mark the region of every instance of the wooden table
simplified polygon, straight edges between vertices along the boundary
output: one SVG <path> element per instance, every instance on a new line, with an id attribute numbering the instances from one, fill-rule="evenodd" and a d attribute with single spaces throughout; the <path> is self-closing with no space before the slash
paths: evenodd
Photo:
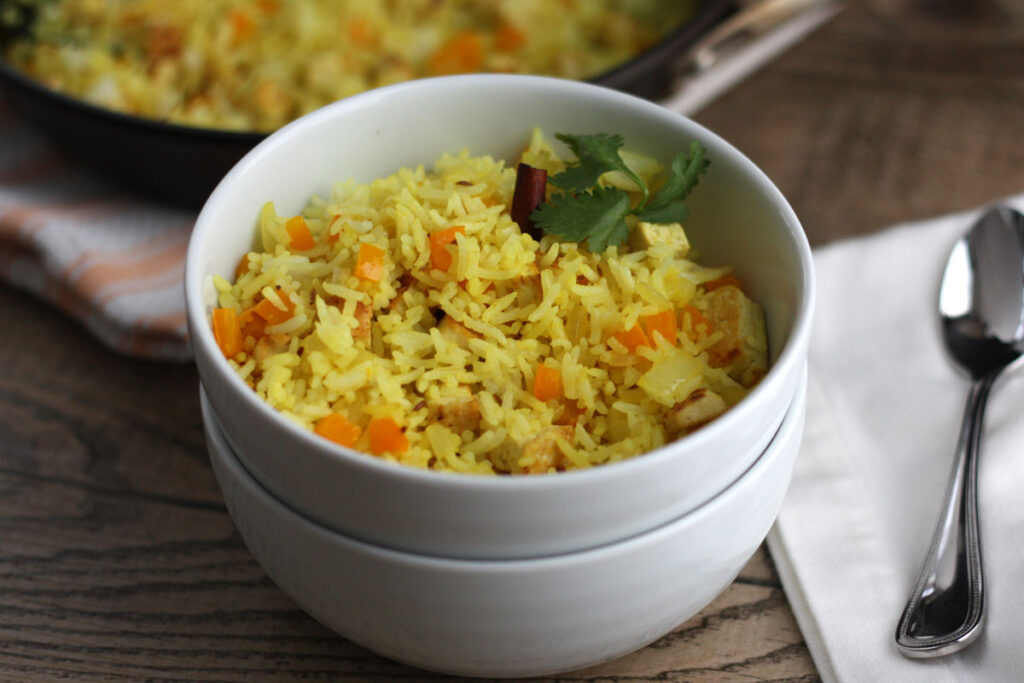
<path id="1" fill-rule="evenodd" d="M 265 575 L 242 543 L 226 513 L 206 458 L 194 367 L 137 361 L 110 354 L 77 325 L 22 292 L 1 286 L 0 387 L 0 681 L 94 680 L 107 681 L 420 680 L 438 677 L 383 660 L 339 638 L 301 612 Z M 817 33 L 703 111 L 697 118 L 747 153 L 788 195 L 815 245 L 908 220 L 968 208 L 1024 189 L 1024 29 L 985 12 L 950 17 L 952 0 L 869 0 L 851 5 Z M 550 679 L 617 681 L 815 681 L 818 677 L 766 551 L 760 550 L 733 585 L 699 615 L 648 648 L 607 665 Z"/>

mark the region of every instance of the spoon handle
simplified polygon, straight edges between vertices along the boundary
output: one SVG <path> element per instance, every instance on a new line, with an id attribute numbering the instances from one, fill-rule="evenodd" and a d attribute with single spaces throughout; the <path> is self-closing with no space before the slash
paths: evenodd
<path id="1" fill-rule="evenodd" d="M 983 578 L 977 498 L 977 478 L 978 458 L 985 406 L 996 372 L 974 381 L 968 397 L 945 501 L 933 534 L 916 586 L 910 596 L 896 630 L 896 645 L 903 654 L 912 658 L 938 657 L 963 649 L 980 634 L 983 615 Z"/>

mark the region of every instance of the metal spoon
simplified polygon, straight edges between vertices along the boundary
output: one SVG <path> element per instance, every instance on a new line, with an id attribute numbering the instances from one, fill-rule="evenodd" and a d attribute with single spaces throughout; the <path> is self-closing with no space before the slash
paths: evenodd
<path id="1" fill-rule="evenodd" d="M 972 381 L 945 500 L 919 578 L 903 612 L 896 631 L 896 644 L 904 655 L 914 658 L 936 657 L 958 651 L 972 642 L 980 634 L 983 616 L 983 578 L 977 503 L 977 466 L 985 406 L 989 391 L 1000 372 L 1024 354 L 1024 214 L 999 206 L 986 212 L 954 246 L 945 270 L 940 291 L 939 304 L 944 340 L 952 359 L 970 374 Z"/>

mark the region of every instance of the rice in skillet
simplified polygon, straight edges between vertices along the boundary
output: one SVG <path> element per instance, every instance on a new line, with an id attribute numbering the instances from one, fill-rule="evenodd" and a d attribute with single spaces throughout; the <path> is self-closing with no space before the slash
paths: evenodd
<path id="1" fill-rule="evenodd" d="M 689 247 L 681 226 L 635 226 L 628 245 L 593 254 L 577 243 L 525 234 L 509 214 L 517 173 L 502 161 L 463 154 L 442 156 L 433 169 L 404 169 L 370 184 L 338 183 L 326 199 L 314 198 L 299 216 L 279 216 L 268 203 L 259 219 L 262 248 L 243 257 L 234 284 L 218 278 L 219 304 L 213 315 L 218 341 L 240 376 L 273 407 L 301 427 L 358 450 L 416 467 L 475 473 L 539 473 L 595 466 L 645 453 L 706 423 L 740 400 L 767 370 L 767 353 L 763 314 L 725 267 L 707 268 L 687 259 Z M 535 133 L 521 160 L 554 173 L 565 166 L 539 133 Z M 645 181 L 660 170 L 653 160 L 622 155 Z"/>
<path id="2" fill-rule="evenodd" d="M 12 41 L 3 55 L 11 64 L 50 87 L 98 105 L 131 114 L 188 125 L 237 130 L 270 131 L 311 110 L 363 90 L 420 77 L 470 72 L 531 73 L 578 79 L 591 78 L 629 60 L 693 16 L 696 0 L 170 0 L 22 0 L 4 4 L 8 14 L 0 13 L 0 24 L 18 19 L 9 10 L 22 3 L 34 8 L 36 17 L 29 36 Z"/>

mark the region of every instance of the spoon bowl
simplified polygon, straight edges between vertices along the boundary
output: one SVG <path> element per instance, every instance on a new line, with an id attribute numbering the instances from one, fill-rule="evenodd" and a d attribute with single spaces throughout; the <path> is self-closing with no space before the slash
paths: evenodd
<path id="1" fill-rule="evenodd" d="M 1007 207 L 995 207 L 985 212 L 953 248 L 944 273 L 939 298 L 939 309 L 945 346 L 952 359 L 972 380 L 945 500 L 917 582 L 897 626 L 896 643 L 902 654 L 914 658 L 937 657 L 965 648 L 980 634 L 983 621 L 983 577 L 977 497 L 977 468 L 985 405 L 992 385 L 1001 372 L 1024 355 L 1024 215 Z"/>
<path id="2" fill-rule="evenodd" d="M 945 344 L 953 359 L 975 379 L 1000 371 L 1024 354 L 1024 283 L 1021 270 L 1024 257 L 1024 215 L 1007 207 L 999 207 L 985 213 L 970 232 L 960 239 L 954 247 L 946 268 L 940 293 L 939 306 Z"/>

